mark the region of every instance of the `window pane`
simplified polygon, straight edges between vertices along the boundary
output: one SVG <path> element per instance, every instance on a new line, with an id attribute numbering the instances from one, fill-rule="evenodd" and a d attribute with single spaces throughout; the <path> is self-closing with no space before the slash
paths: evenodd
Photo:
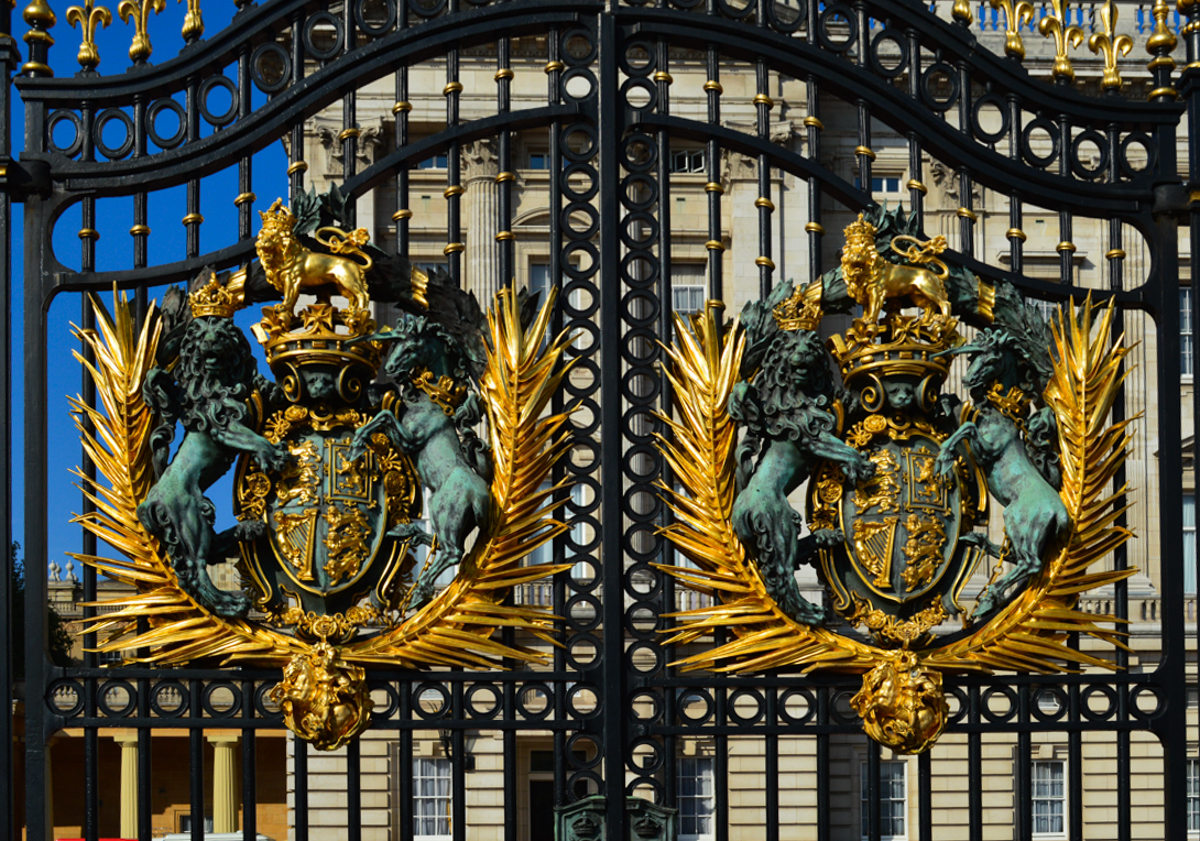
<path id="1" fill-rule="evenodd" d="M 1192 314 L 1192 289 L 1188 287 L 1182 287 L 1179 292 L 1180 314 L 1180 361 L 1181 373 L 1185 376 L 1191 376 L 1194 372 L 1193 356 L 1194 352 Z"/>
<path id="2" fill-rule="evenodd" d="M 1184 575 L 1184 593 L 1191 594 L 1196 594 L 1196 576 L 1195 533 L 1196 529 L 1195 514 L 1195 496 L 1187 493 L 1183 498 L 1183 553 Z"/>

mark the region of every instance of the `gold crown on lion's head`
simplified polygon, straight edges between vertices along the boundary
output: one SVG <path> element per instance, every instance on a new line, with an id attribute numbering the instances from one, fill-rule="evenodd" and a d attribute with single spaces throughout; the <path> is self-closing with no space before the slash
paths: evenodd
<path id="1" fill-rule="evenodd" d="M 236 296 L 232 290 L 221 285 L 217 280 L 215 273 L 210 273 L 208 283 L 196 291 L 189 294 L 189 302 L 194 317 L 214 316 L 230 318 L 238 308 Z"/>
<path id="2" fill-rule="evenodd" d="M 821 298 L 821 285 L 817 283 L 804 287 L 797 287 L 794 293 L 787 299 L 774 307 L 773 314 L 778 325 L 783 331 L 806 330 L 815 330 L 822 319 Z"/>
<path id="3" fill-rule="evenodd" d="M 860 213 L 855 221 L 844 229 L 844 234 L 847 244 L 850 245 L 867 242 L 874 244 L 877 228 L 872 224 L 864 219 L 864 214 Z"/>
<path id="4" fill-rule="evenodd" d="M 280 230 L 293 230 L 296 219 L 289 209 L 283 206 L 282 199 L 277 199 L 267 211 L 259 211 L 263 224 L 263 231 Z"/>

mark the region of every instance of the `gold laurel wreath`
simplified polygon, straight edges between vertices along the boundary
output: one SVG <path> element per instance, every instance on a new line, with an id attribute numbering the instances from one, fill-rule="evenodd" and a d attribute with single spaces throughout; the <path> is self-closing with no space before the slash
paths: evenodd
<path id="1" fill-rule="evenodd" d="M 666 374 L 675 391 L 679 419 L 663 417 L 671 433 L 658 444 L 684 491 L 661 486 L 677 520 L 662 531 L 697 568 L 659 565 L 686 586 L 713 598 L 713 606 L 671 614 L 680 621 L 666 643 L 686 645 L 724 629 L 732 639 L 724 644 L 681 659 L 677 664 L 683 669 L 747 673 L 786 667 L 864 673 L 896 653 L 796 621 L 778 609 L 732 528 L 737 429 L 726 408 L 745 350 L 745 329 L 736 321 L 723 335 L 711 307 L 686 323 L 676 316 L 678 341 L 667 350 Z M 1127 509 L 1125 485 L 1113 491 L 1111 482 L 1125 459 L 1131 419 L 1107 426 L 1106 420 L 1127 372 L 1120 367 L 1128 352 L 1122 336 L 1111 341 L 1112 305 L 1093 326 L 1094 309 L 1090 295 L 1077 314 L 1073 303 L 1052 325 L 1057 358 L 1044 398 L 1057 417 L 1064 479 L 1061 497 L 1071 517 L 1072 529 L 1022 593 L 989 622 L 959 641 L 914 652 L 920 665 L 946 672 L 1007 670 L 1046 673 L 1087 665 L 1114 668 L 1111 662 L 1068 646 L 1069 633 L 1084 633 L 1124 649 L 1123 633 L 1096 623 L 1122 623 L 1117 616 L 1090 614 L 1077 609 L 1080 593 L 1133 576 L 1135 569 L 1090 572 L 1091 565 L 1127 541 L 1132 533 L 1116 523 Z"/>
<path id="2" fill-rule="evenodd" d="M 492 485 L 496 524 L 488 540 L 480 540 L 462 562 L 454 582 L 417 613 L 393 629 L 338 647 L 344 661 L 410 668 L 429 666 L 497 668 L 502 658 L 533 663 L 549 656 L 532 648 L 505 645 L 490 638 L 497 627 L 511 627 L 553 644 L 553 617 L 548 611 L 502 604 L 511 588 L 569 569 L 569 564 L 520 565 L 521 559 L 568 528 L 552 516 L 555 497 L 567 484 L 545 487 L 552 467 L 569 447 L 568 412 L 541 416 L 571 364 L 559 364 L 570 339 L 565 333 L 543 346 L 555 297 L 551 294 L 530 328 L 522 328 L 516 296 L 502 290 L 489 314 L 490 344 L 480 388 L 487 412 L 495 467 Z M 98 330 L 74 328 L 73 333 L 94 355 L 94 364 L 74 353 L 94 381 L 100 405 L 92 408 L 79 397 L 71 400 L 75 424 L 99 476 L 93 480 L 76 471 L 95 510 L 72 520 L 125 556 L 121 558 L 74 554 L 78 560 L 117 580 L 137 587 L 134 595 L 98 601 L 90 605 L 111 611 L 91 619 L 82 632 L 104 635 L 99 651 L 149 650 L 138 662 L 178 664 L 201 658 L 278 664 L 314 648 L 305 641 L 249 621 L 223 619 L 204 609 L 180 588 L 169 559 L 136 517 L 136 509 L 153 484 L 150 453 L 152 413 L 142 398 L 142 384 L 156 357 L 162 322 L 152 306 L 139 332 L 128 301 L 116 301 L 111 319 L 93 298 Z M 148 619 L 149 628 L 139 632 L 138 622 Z"/>

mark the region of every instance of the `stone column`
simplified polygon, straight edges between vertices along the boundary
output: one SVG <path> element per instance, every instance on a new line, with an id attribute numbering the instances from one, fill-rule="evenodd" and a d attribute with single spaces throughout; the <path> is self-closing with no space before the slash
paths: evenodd
<path id="1" fill-rule="evenodd" d="M 122 838 L 138 838 L 138 739 L 136 731 L 116 736 L 115 740 L 121 749 L 120 780 L 120 834 Z"/>
<path id="2" fill-rule="evenodd" d="M 499 190 L 495 179 L 499 172 L 494 140 L 486 139 L 467 144 L 463 149 L 462 156 L 465 214 L 467 226 L 467 241 L 465 270 L 465 288 L 474 292 L 481 305 L 486 311 L 501 284 L 512 279 L 501 279 L 498 275 L 498 252 L 496 237 L 498 232 Z"/>
<path id="3" fill-rule="evenodd" d="M 236 751 L 239 741 L 238 735 L 214 735 L 207 738 L 214 746 L 213 781 L 213 833 L 233 833 L 238 831 L 237 811 L 239 786 L 237 776 L 237 756 Z"/>

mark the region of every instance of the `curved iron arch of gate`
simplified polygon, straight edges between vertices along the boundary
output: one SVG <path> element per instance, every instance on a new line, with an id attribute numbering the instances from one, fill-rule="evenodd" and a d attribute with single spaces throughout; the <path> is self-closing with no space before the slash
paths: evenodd
<path id="1" fill-rule="evenodd" d="M 1187 102 L 1090 96 L 1034 78 L 1020 63 L 993 55 L 967 27 L 900 0 L 829 4 L 707 3 L 485 2 L 382 0 L 383 25 L 368 19 L 363 7 L 275 0 L 241 9 L 230 27 L 146 72 L 107 76 L 17 78 L 27 117 L 25 212 L 26 518 L 28 557 L 46 557 L 47 508 L 62 479 L 48 474 L 48 373 L 57 362 L 45 315 L 55 296 L 117 287 L 134 290 L 144 306 L 148 290 L 253 259 L 254 154 L 286 138 L 291 191 L 302 191 L 310 161 L 305 125 L 340 102 L 340 178 L 351 200 L 381 192 L 391 201 L 389 245 L 407 256 L 444 238 L 446 264 L 456 281 L 477 282 L 463 260 L 486 248 L 496 284 L 531 276 L 532 258 L 545 259 L 545 285 L 563 289 L 554 324 L 581 332 L 571 352 L 580 359 L 554 408 L 580 402 L 575 457 L 556 473 L 584 489 L 566 501 L 575 527 L 554 541 L 553 559 L 577 566 L 556 576 L 547 596 L 564 642 L 546 670 L 371 672 L 378 708 L 373 728 L 398 740 L 394 838 L 413 839 L 413 741 L 436 730 L 452 763 L 449 832 L 467 838 L 468 737 L 487 732 L 498 738 L 507 841 L 526 836 L 513 804 L 533 805 L 518 790 L 519 739 L 543 736 L 551 747 L 555 806 L 602 794 L 594 815 L 616 833 L 630 821 L 626 795 L 681 804 L 679 756 L 711 758 L 711 816 L 685 811 L 694 837 L 729 838 L 734 803 L 731 755 L 744 747 L 764 784 L 764 838 L 782 838 L 780 778 L 794 749 L 814 757 L 815 769 L 794 772 L 816 791 L 815 837 L 835 838 L 835 806 L 856 820 L 859 803 L 835 803 L 833 762 L 864 758 L 863 834 L 881 837 L 882 752 L 873 742 L 858 748 L 860 725 L 845 703 L 856 686 L 830 675 L 694 676 L 670 665 L 681 653 L 658 644 L 686 594 L 654 565 L 673 562 L 676 553 L 658 532 L 672 517 L 657 494 L 674 480 L 652 441 L 673 404 L 657 345 L 672 338 L 673 280 L 680 266 L 703 266 L 704 298 L 765 295 L 786 268 L 816 280 L 832 263 L 837 244 L 824 228 L 869 205 L 879 150 L 871 144 L 882 126 L 910 181 L 895 193 L 926 223 L 935 218 L 923 173 L 938 165 L 958 205 L 936 219 L 955 242 L 954 260 L 982 277 L 1009 281 L 1031 297 L 1063 302 L 1076 290 L 1075 217 L 1099 220 L 1106 259 L 1088 289 L 1121 305 L 1123 325 L 1157 351 L 1157 387 L 1172 396 L 1179 369 L 1177 215 L 1187 210 L 1174 147 Z M 1017 834 L 1032 833 L 1034 736 L 1049 733 L 1066 744 L 1066 826 L 1083 832 L 1083 738 L 1111 739 L 1117 763 L 1119 825 L 1133 823 L 1129 789 L 1132 732 L 1146 729 L 1161 740 L 1168 835 L 1186 825 L 1183 586 L 1182 566 L 1163 563 L 1156 579 L 1164 592 L 1157 667 L 1137 672 L 1119 650 L 1117 673 L 958 677 L 946 685 L 954 705 L 948 729 L 976 784 L 983 777 L 985 748 L 1013 744 Z M 137 732 L 138 838 L 151 837 L 151 732 L 183 729 L 189 736 L 191 814 L 204 811 L 203 734 L 215 726 L 240 731 L 243 767 L 256 768 L 255 733 L 283 726 L 264 696 L 277 674 L 256 668 L 187 667 L 160 674 L 129 664 L 103 669 L 93 653 L 78 667 L 51 667 L 40 643 L 46 582 L 31 581 L 28 687 L 27 746 L 25 813 L 30 836 L 46 837 L 46 759 L 52 734 L 67 727 L 84 738 L 82 833 L 91 840 L 104 826 L 97 794 L 100 728 L 128 727 Z M 233 166 L 239 169 L 238 238 L 201 252 L 200 188 L 207 176 Z M 495 145 L 489 243 L 464 237 L 463 152 L 481 140 Z M 185 256 L 152 265 L 147 251 L 149 194 L 186 184 Z M 95 233 L 98 201 L 133 195 L 131 268 L 98 272 Z M 528 234 L 538 253 L 517 242 L 519 193 L 543 177 L 518 161 L 523 132 L 544 135 L 546 226 Z M 411 202 L 416 164 L 445 154 L 445 236 L 415 227 Z M 361 92 L 390 78 L 396 95 L 386 110 L 394 147 L 360 167 Z M 1160 475 L 1158 554 L 1182 557 L 1181 477 Z M 302 746 L 291 759 L 296 839 L 318 834 L 307 805 L 312 760 Z M 932 779 L 938 756 L 917 759 L 916 837 L 935 838 Z M 53 254 L 54 229 L 78 205 L 83 225 L 79 272 Z M 362 838 L 361 748 L 348 748 L 346 824 L 352 839 Z M 1180 464 L 1180 422 L 1170 396 L 1155 417 L 1160 463 Z M 1060 239 L 1049 258 L 1025 248 L 1024 218 L 1035 213 L 1057 222 Z M 974 195 L 979 187 L 1004 197 L 1005 237 L 984 238 Z M 265 91 L 251 56 L 270 43 L 286 69 L 261 107 L 251 107 L 254 89 Z M 175 101 L 183 137 L 155 139 L 151 109 Z M 807 112 L 780 136 L 772 116 L 784 87 Z M 113 110 L 130 128 L 123 144 L 103 146 L 99 117 Z M 479 78 L 494 66 L 495 100 L 462 89 L 464 65 Z M 981 785 L 965 792 L 972 841 L 984 835 Z M 445 115 L 413 126 L 413 98 L 445 98 Z M 232 116 L 208 114 L 203 99 L 215 85 L 230 91 Z M 254 838 L 254 773 L 243 779 L 243 833 Z M 515 72 L 545 71 L 545 100 L 514 84 Z M 414 90 L 416 72 L 446 74 L 440 91 Z M 76 126 L 76 139 L 60 149 L 51 130 L 63 120 Z M 1130 617 L 1128 587 L 1115 585 L 1112 613 Z M 1145 385 L 1116 411 L 1132 416 L 1153 392 Z M 981 252 L 997 239 L 1006 239 L 1005 269 Z M 681 147 L 701 153 L 680 172 L 672 157 Z M 803 234 L 783 229 L 783 212 L 803 218 Z M 97 573 L 87 570 L 82 593 L 95 600 Z M 1124 268 L 1136 245 L 1150 266 Z M 32 61 L 45 61 L 45 43 L 34 39 Z M 1033 278 L 1027 271 L 1036 258 L 1051 269 Z M 1053 695 L 1060 711 L 1046 714 L 1039 702 Z M 729 251 L 756 265 L 750 278 Z M 81 554 L 96 555 L 95 538 L 85 538 Z"/>

